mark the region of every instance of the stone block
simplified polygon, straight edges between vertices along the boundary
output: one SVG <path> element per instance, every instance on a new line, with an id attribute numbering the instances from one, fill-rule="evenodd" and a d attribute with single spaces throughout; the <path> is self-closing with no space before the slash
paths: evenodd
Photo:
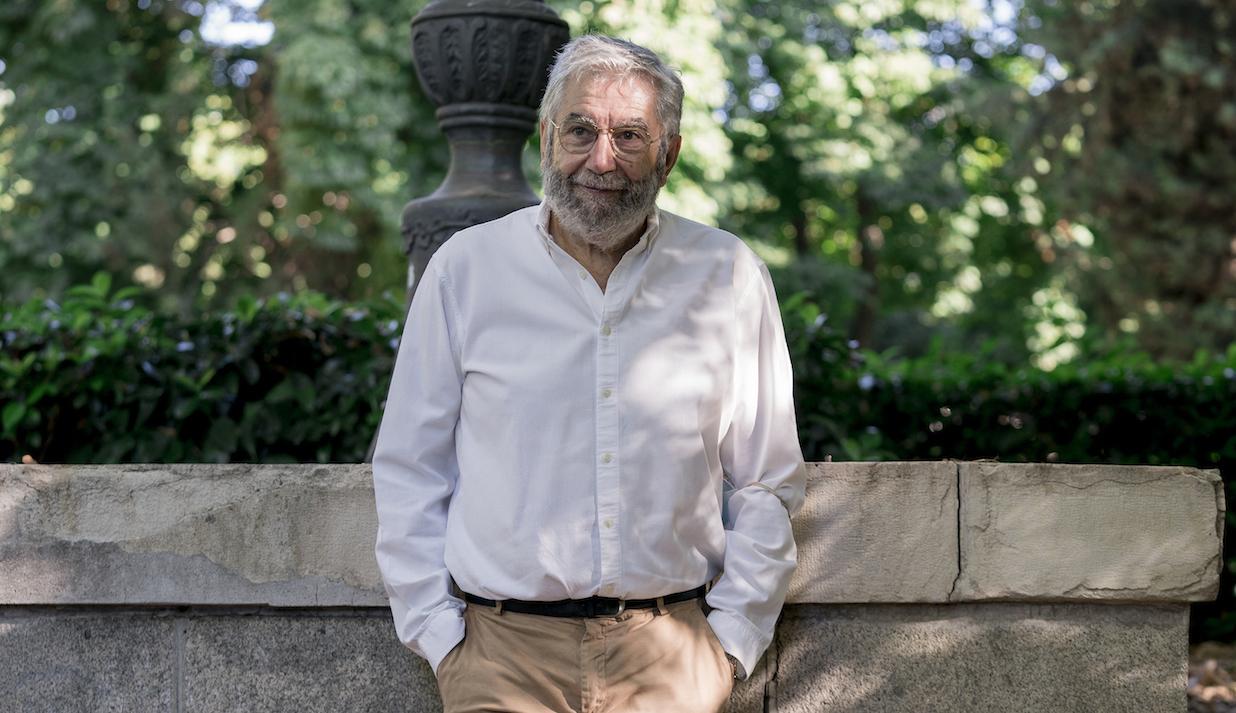
<path id="1" fill-rule="evenodd" d="M 339 711 L 365 711 L 371 713 L 434 713 L 442 710 L 434 678 L 429 666 L 399 643 L 387 611 L 351 612 L 345 615 L 313 615 L 197 616 L 183 621 L 183 675 L 181 712 L 188 713 L 283 713 L 335 713 Z"/>
<path id="2" fill-rule="evenodd" d="M 808 463 L 808 485 L 806 502 L 793 521 L 800 562 L 789 590 L 788 601 L 797 603 L 896 602 L 946 602 L 957 572 L 957 464 L 941 462 L 853 463 Z"/>
<path id="3" fill-rule="evenodd" d="M 981 713 L 1007 710 L 1022 713 L 1094 713 L 1101 710 L 1135 713 L 1183 713 L 1185 709 L 1188 605 L 1021 604 L 989 602 L 984 604 L 841 606 L 804 605 L 788 608 L 778 632 L 779 654 L 772 708 L 776 713 Z"/>
<path id="4" fill-rule="evenodd" d="M 386 602 L 372 550 L 377 523 L 368 465 L 317 465 L 26 466 L 0 465 L 0 571 L 0 604 L 265 604 L 275 606 L 384 606 Z"/>
<path id="5" fill-rule="evenodd" d="M 1110 599 L 1140 601 L 1201 601 L 1215 598 L 1218 588 L 1224 516 L 1223 486 L 1217 472 L 1178 467 L 964 463 L 960 471 L 960 575 L 953 599 L 957 601 L 984 599 L 1049 600 Z"/>
<path id="6" fill-rule="evenodd" d="M 172 620 L 140 614 L 79 614 L 49 611 L 34 613 L 0 609 L 0 711 L 27 713 L 163 713 L 174 710 L 175 648 Z"/>

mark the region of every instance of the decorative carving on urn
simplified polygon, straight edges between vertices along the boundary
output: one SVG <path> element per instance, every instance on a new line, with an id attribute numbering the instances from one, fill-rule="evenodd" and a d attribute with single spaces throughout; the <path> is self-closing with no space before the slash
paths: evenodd
<path id="1" fill-rule="evenodd" d="M 454 232 L 539 202 L 522 174 L 521 153 L 528 135 L 536 129 L 537 109 L 546 84 L 548 68 L 557 50 L 569 39 L 568 25 L 540 0 L 434 0 L 412 20 L 412 51 L 418 77 L 427 96 L 439 107 L 435 115 L 451 146 L 451 164 L 444 182 L 431 195 L 411 201 L 404 209 L 401 230 L 409 260 L 409 299 L 432 254 Z"/>

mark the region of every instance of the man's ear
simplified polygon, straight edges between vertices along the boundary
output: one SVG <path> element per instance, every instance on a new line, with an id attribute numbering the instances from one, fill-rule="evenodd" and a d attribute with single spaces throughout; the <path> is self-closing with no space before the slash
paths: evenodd
<path id="1" fill-rule="evenodd" d="M 678 158 L 682 143 L 682 136 L 678 134 L 669 144 L 667 150 L 665 168 L 660 178 L 659 186 L 664 187 L 667 181 L 670 172 L 676 163 Z"/>

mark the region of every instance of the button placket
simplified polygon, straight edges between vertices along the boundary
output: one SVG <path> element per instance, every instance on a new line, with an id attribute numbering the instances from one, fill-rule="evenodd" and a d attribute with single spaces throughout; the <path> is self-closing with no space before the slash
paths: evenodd
<path id="1" fill-rule="evenodd" d="M 601 572 L 600 593 L 608 596 L 617 592 L 621 576 L 620 495 L 619 421 L 617 406 L 612 387 L 618 380 L 618 337 L 611 316 L 614 290 L 606 292 L 598 332 L 597 382 L 595 387 L 597 420 L 596 447 L 598 522 L 600 527 Z"/>

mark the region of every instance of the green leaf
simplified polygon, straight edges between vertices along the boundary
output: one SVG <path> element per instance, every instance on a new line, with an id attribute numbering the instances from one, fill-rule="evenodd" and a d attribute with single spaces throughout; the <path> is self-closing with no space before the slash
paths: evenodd
<path id="1" fill-rule="evenodd" d="M 206 450 L 218 454 L 226 460 L 236 450 L 239 433 L 235 422 L 227 418 L 219 418 L 212 423 L 203 445 Z"/>
<path id="2" fill-rule="evenodd" d="M 292 400 L 296 395 L 296 387 L 292 380 L 289 378 L 280 382 L 267 393 L 266 400 L 272 403 L 280 403 Z"/>
<path id="3" fill-rule="evenodd" d="M 106 297 L 110 289 L 112 282 L 111 274 L 101 271 L 95 273 L 90 283 L 99 297 Z"/>
<path id="4" fill-rule="evenodd" d="M 25 404 L 19 401 L 14 401 L 7 404 L 3 409 L 2 418 L 3 432 L 7 435 L 14 433 L 17 425 L 26 414 L 27 408 Z"/>
<path id="5" fill-rule="evenodd" d="M 260 308 L 260 304 L 255 298 L 250 295 L 244 295 L 238 299 L 236 306 L 235 312 L 239 320 L 243 323 L 250 323 Z"/>

